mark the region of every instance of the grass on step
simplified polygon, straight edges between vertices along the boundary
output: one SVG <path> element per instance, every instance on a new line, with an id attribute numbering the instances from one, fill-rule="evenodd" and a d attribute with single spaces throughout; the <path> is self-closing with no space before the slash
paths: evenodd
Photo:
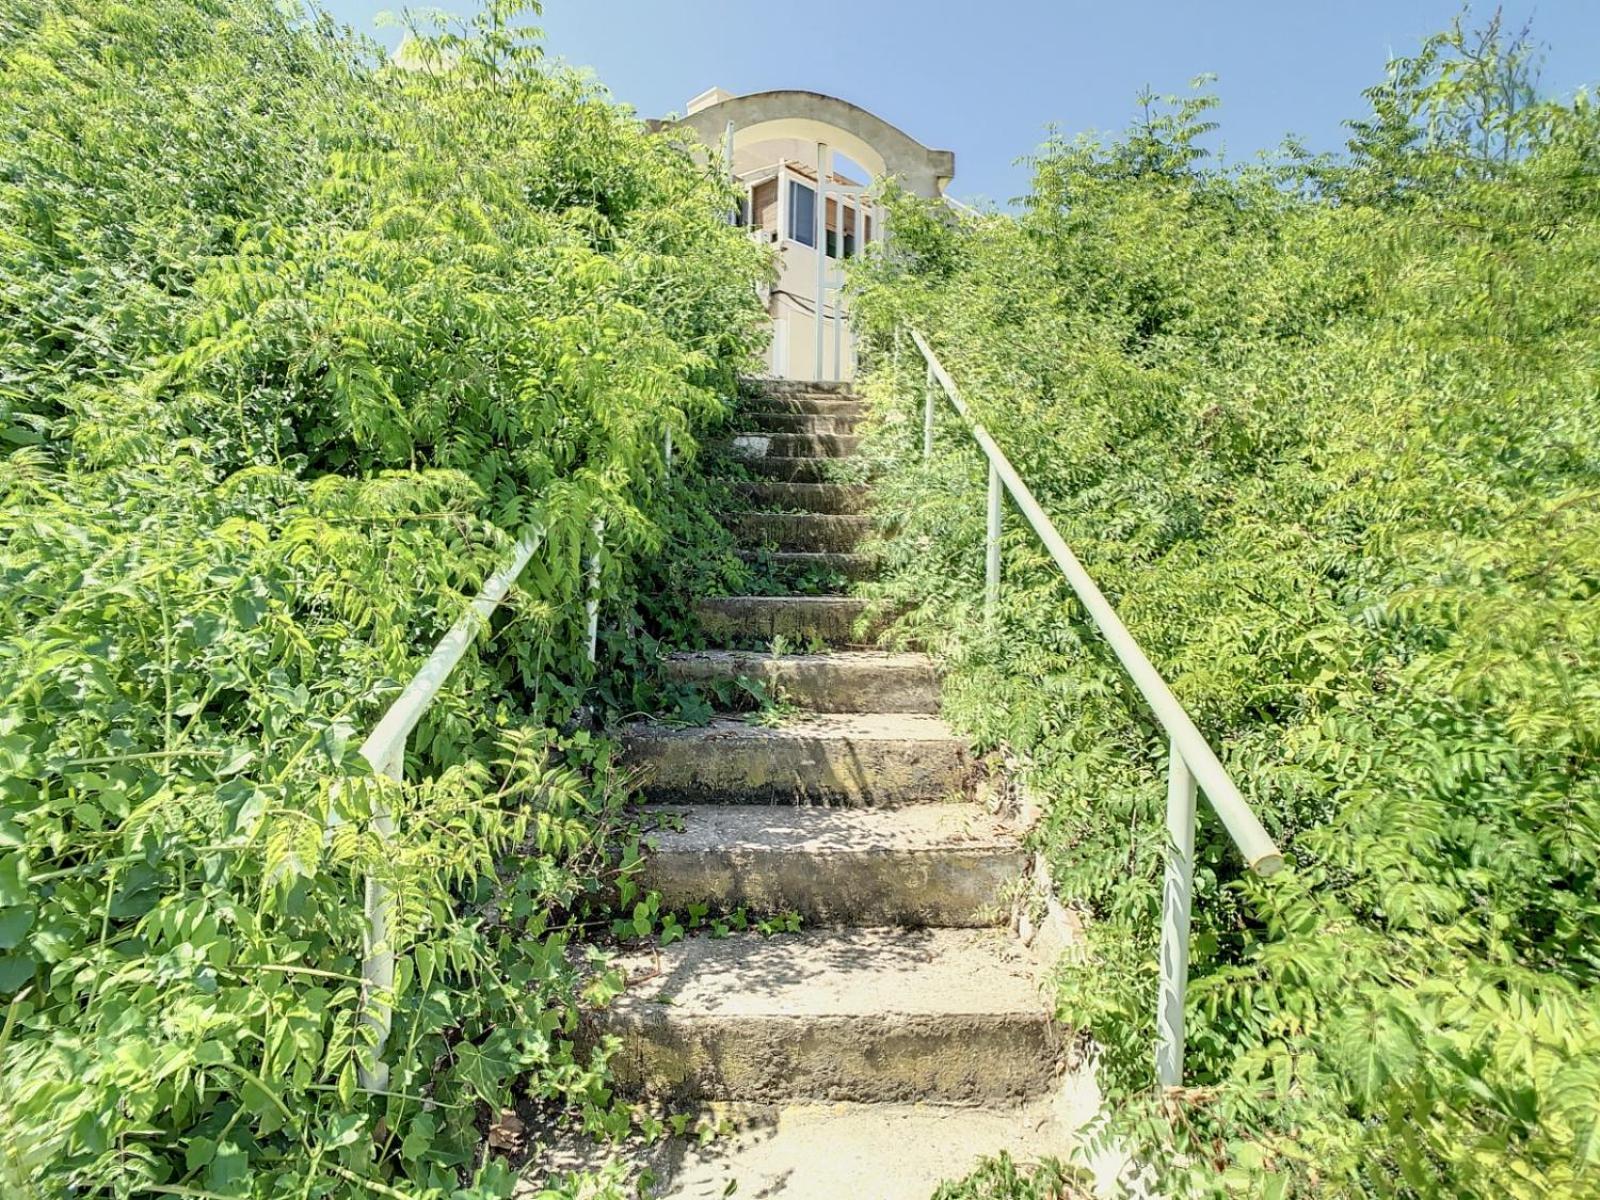
<path id="1" fill-rule="evenodd" d="M 1003 1151 L 998 1157 L 985 1160 L 965 1179 L 944 1183 L 931 1200 L 1090 1200 L 1094 1195 L 1092 1179 L 1086 1171 L 1047 1158 L 1037 1163 L 1018 1163 Z"/>

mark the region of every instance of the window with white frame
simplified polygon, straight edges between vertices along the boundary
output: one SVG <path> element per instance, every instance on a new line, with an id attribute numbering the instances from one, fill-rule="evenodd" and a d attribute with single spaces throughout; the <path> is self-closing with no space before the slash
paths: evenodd
<path id="1" fill-rule="evenodd" d="M 807 246 L 815 247 L 816 195 L 814 188 L 798 181 L 791 180 L 789 198 L 789 226 L 788 235 L 790 239 Z"/>

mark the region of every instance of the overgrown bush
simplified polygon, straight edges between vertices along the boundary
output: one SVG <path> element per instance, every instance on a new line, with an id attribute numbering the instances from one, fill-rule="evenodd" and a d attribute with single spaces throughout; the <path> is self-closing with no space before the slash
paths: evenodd
<path id="1" fill-rule="evenodd" d="M 1041 836 L 1061 894 L 1091 911 L 1093 963 L 1066 976 L 1061 1011 L 1100 1042 L 1115 1124 L 1174 1195 L 1580 1197 L 1600 1190 L 1600 333 L 1600 112 L 1586 95 L 1563 103 L 1534 97 L 1528 46 L 1492 27 L 1480 38 L 1458 27 L 1391 69 L 1343 157 L 1221 168 L 1203 153 L 1214 99 L 1154 102 L 1123 137 L 1050 141 L 1037 156 L 1024 212 L 959 220 L 897 200 L 898 250 L 856 274 L 856 311 L 877 345 L 882 518 L 897 531 L 884 595 L 915 605 L 903 629 L 937 644 L 949 662 L 946 709 L 986 745 L 1008 748 L 1050 807 Z M 1158 1096 L 1152 1074 L 1166 745 L 1152 719 L 1019 516 L 1007 517 L 1003 613 L 989 635 L 976 608 L 983 558 L 982 460 L 952 416 L 930 466 L 920 465 L 920 363 L 892 329 L 921 326 L 971 403 L 1197 720 L 1294 864 L 1268 884 L 1246 876 L 1221 827 L 1201 806 L 1186 1090 Z"/>
<path id="2" fill-rule="evenodd" d="M 520 1078 L 533 1098 L 600 1113 L 607 1101 L 600 1064 L 573 1056 L 571 939 L 601 913 L 602 853 L 620 791 L 574 714 L 619 700 L 586 660 L 585 566 L 598 550 L 607 624 L 632 611 L 635 563 L 677 518 L 663 480 L 663 434 L 688 456 L 757 343 L 762 254 L 725 221 L 732 199 L 713 175 L 572 72 L 545 67 L 515 3 L 496 3 L 467 25 L 416 31 L 404 70 L 320 20 L 270 0 L 0 0 L 0 742 L 0 1189 L 7 1195 L 494 1195 L 509 1185 L 480 1136 Z M 411 741 L 407 788 L 381 785 L 356 753 L 362 736 L 519 535 L 543 537 L 482 655 L 470 653 Z M 360 1093 L 362 885 L 371 876 L 395 894 L 397 969 L 388 1091 Z M 399 829 L 384 842 L 369 821 L 380 785 Z"/>

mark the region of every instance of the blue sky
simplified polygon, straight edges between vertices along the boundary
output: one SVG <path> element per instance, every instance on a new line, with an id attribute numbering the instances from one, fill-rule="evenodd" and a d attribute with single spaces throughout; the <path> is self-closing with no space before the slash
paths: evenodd
<path id="1" fill-rule="evenodd" d="M 1035 148 L 1052 122 L 1067 133 L 1124 128 L 1140 87 L 1181 93 L 1196 74 L 1214 72 L 1222 102 L 1220 146 L 1231 159 L 1248 158 L 1294 132 L 1313 150 L 1337 150 L 1343 143 L 1342 120 L 1362 113 L 1361 90 L 1381 78 L 1387 56 L 1413 52 L 1428 33 L 1444 28 L 1460 9 L 1458 0 L 995 0 L 980 4 L 940 0 L 817 0 L 794 4 L 723 0 L 547 0 L 541 24 L 549 54 L 592 69 L 617 97 L 650 116 L 681 110 L 689 97 L 716 84 L 735 93 L 793 87 L 832 93 L 869 108 L 928 145 L 956 152 L 957 175 L 950 192 L 962 198 L 1006 201 L 1026 190 L 1027 172 L 1013 160 Z M 1507 22 L 1532 20 L 1535 39 L 1545 44 L 1544 89 L 1560 96 L 1600 81 L 1600 0 L 1506 0 Z M 393 45 L 399 33 L 374 27 L 376 13 L 401 9 L 399 0 L 321 0 L 338 19 Z M 473 0 L 432 0 L 434 7 L 467 12 Z"/>

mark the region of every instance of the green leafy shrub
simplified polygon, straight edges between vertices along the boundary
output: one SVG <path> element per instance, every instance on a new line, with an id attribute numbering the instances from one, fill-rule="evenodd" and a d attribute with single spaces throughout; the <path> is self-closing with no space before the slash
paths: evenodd
<path id="1" fill-rule="evenodd" d="M 1580 1197 L 1600 1188 L 1600 337 L 1592 315 L 1600 303 L 1600 112 L 1586 95 L 1564 103 L 1533 99 L 1527 47 L 1493 28 L 1477 39 L 1458 26 L 1373 89 L 1347 156 L 1221 169 L 1201 153 L 1214 99 L 1148 104 L 1133 130 L 1109 141 L 1054 139 L 1040 151 L 1023 213 L 954 220 L 897 200 L 898 250 L 857 272 L 855 310 L 876 344 L 874 449 L 886 468 L 880 516 L 897 531 L 884 595 L 914 605 L 903 630 L 938 645 L 950 664 L 946 709 L 984 744 L 1008 747 L 1049 807 L 1041 837 L 1062 895 L 1091 910 L 1093 964 L 1066 975 L 1061 1011 L 1100 1040 L 1118 1128 L 1176 1195 Z M 933 463 L 920 464 L 920 362 L 891 332 L 902 323 L 924 328 L 963 392 L 1194 716 L 1295 865 L 1269 884 L 1247 877 L 1218 823 L 1201 808 L 1186 1091 L 1155 1095 L 1152 1068 L 1166 747 L 1150 716 L 1019 516 L 1007 518 L 1004 611 L 992 635 L 980 620 L 984 475 L 970 436 L 945 419 Z"/>
<path id="2" fill-rule="evenodd" d="M 0 670 L 0 1189 L 8 1195 L 490 1195 L 510 1185 L 480 1137 L 519 1079 L 533 1099 L 597 1113 L 608 1103 L 601 1063 L 573 1055 L 573 940 L 605 917 L 606 859 L 622 788 L 576 715 L 618 704 L 611 662 L 586 662 L 586 567 L 597 553 L 606 623 L 631 623 L 642 560 L 682 521 L 661 460 L 666 430 L 687 459 L 757 343 L 763 254 L 725 220 L 731 197 L 714 176 L 570 71 L 546 68 L 513 3 L 496 3 L 467 25 L 416 32 L 405 68 L 272 0 L 0 0 Z M 380 783 L 356 752 L 362 736 L 519 535 L 543 535 L 510 600 L 411 739 L 406 788 Z M 388 1092 L 360 1094 L 362 884 L 371 877 L 394 894 L 397 967 Z M 399 831 L 381 840 L 368 821 L 380 787 Z"/>

